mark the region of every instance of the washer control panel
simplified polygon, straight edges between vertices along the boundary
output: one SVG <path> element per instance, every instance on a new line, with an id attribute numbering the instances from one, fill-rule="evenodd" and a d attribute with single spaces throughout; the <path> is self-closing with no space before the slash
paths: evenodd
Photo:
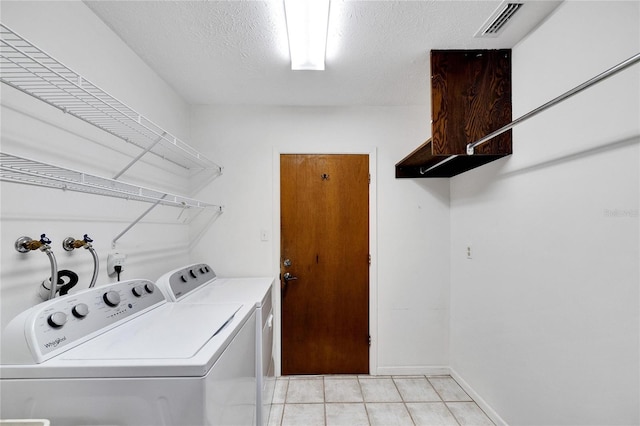
<path id="1" fill-rule="evenodd" d="M 176 301 L 205 284 L 216 278 L 216 275 L 212 268 L 206 264 L 195 264 L 174 271 L 162 277 L 158 281 L 158 285 L 170 288 L 167 297 L 172 301 Z"/>
<path id="2" fill-rule="evenodd" d="M 35 306 L 19 315 L 11 321 L 3 333 L 3 364 L 11 364 L 40 363 L 89 339 L 105 332 L 137 316 L 166 302 L 165 297 L 151 281 L 139 279 L 118 282 L 99 287 L 95 287 L 76 293 L 52 299 Z M 32 360 L 24 359 L 27 351 L 20 349 L 25 342 Z"/>

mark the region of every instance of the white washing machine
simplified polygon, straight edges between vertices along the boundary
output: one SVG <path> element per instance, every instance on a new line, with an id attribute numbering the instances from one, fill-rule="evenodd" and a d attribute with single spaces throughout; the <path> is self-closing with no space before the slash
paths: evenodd
<path id="1" fill-rule="evenodd" d="M 257 378 L 256 395 L 256 400 L 263 403 L 258 405 L 256 416 L 258 425 L 264 425 L 268 422 L 275 383 L 275 367 L 273 357 L 273 314 L 272 291 L 275 279 L 271 277 L 261 278 L 219 278 L 208 264 L 193 264 L 176 269 L 167 273 L 158 279 L 156 283 L 169 301 L 191 304 L 230 303 L 254 304 L 256 313 L 256 374 Z"/>
<path id="2" fill-rule="evenodd" d="M 255 388 L 256 384 L 254 343 L 255 337 L 255 310 L 253 304 L 227 303 L 203 305 L 169 303 L 153 283 L 146 280 L 129 280 L 87 290 L 47 301 L 33 307 L 14 318 L 3 332 L 0 372 L 0 399 L 3 418 L 47 418 L 56 426 L 105 425 L 157 426 L 162 425 L 202 426 L 207 425 L 255 425 L 256 403 Z"/>

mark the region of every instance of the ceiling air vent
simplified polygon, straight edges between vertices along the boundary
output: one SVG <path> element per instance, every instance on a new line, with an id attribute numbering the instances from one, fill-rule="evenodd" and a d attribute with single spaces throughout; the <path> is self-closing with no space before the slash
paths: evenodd
<path id="1" fill-rule="evenodd" d="M 503 2 L 500 6 L 484 24 L 481 28 L 475 35 L 475 37 L 497 37 L 506 25 L 513 17 L 518 10 L 523 6 L 523 3 L 507 2 Z"/>

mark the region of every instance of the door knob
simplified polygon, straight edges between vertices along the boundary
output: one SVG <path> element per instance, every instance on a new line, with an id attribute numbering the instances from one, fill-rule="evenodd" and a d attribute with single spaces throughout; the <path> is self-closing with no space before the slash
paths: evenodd
<path id="1" fill-rule="evenodd" d="M 285 283 L 290 281 L 292 280 L 296 280 L 299 278 L 294 276 L 291 273 L 287 272 L 283 275 L 283 276 Z"/>

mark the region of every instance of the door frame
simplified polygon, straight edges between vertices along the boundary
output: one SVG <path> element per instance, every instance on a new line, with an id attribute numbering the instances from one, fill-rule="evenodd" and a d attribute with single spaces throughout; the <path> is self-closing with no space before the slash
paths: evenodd
<path id="1" fill-rule="evenodd" d="M 377 375 L 377 332 L 378 328 L 377 321 L 377 206 L 377 176 L 376 172 L 377 164 L 377 153 L 375 147 L 368 150 L 345 150 L 337 151 L 333 150 L 303 149 L 281 149 L 274 146 L 273 153 L 273 218 L 272 229 L 273 275 L 277 278 L 280 273 L 281 235 L 280 180 L 280 154 L 316 154 L 320 155 L 345 154 L 369 155 L 369 172 L 370 176 L 369 195 L 369 252 L 371 256 L 371 261 L 369 273 L 369 331 L 371 338 L 371 344 L 369 350 L 369 375 Z M 281 296 L 279 282 L 274 290 L 274 350 L 275 372 L 276 376 L 281 376 Z"/>

